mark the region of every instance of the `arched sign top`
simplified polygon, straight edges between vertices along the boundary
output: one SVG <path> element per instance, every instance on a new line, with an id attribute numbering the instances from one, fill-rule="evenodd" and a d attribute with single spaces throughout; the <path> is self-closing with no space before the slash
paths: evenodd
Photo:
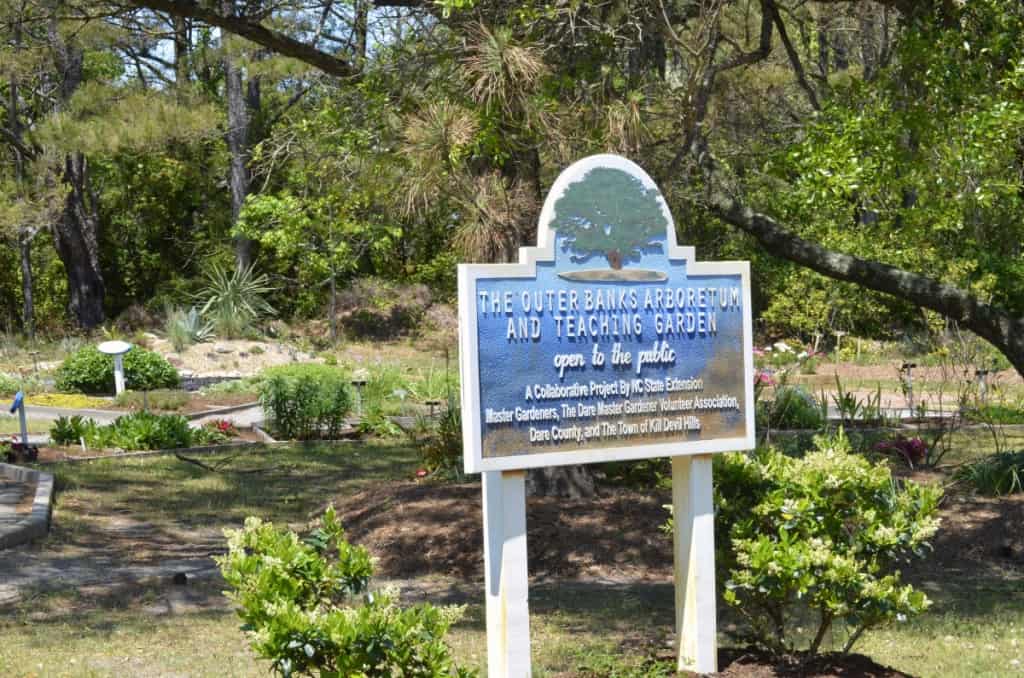
<path id="1" fill-rule="evenodd" d="M 654 180 L 635 163 L 616 155 L 595 155 L 574 163 L 557 178 L 547 197 L 539 219 L 536 247 L 522 247 L 518 264 L 459 265 L 460 332 L 464 435 L 467 471 L 501 470 L 744 449 L 754 447 L 753 371 L 748 262 L 697 262 L 692 247 L 678 247 L 671 211 Z"/>
<path id="2" fill-rule="evenodd" d="M 599 154 L 577 161 L 561 173 L 547 195 L 538 223 L 538 247 L 546 251 L 553 251 L 556 234 L 579 240 L 578 235 L 582 230 L 585 235 L 593 221 L 589 216 L 604 216 L 609 219 L 601 224 L 609 243 L 624 241 L 631 242 L 643 240 L 645 233 L 650 236 L 649 242 L 663 242 L 664 253 L 678 259 L 694 259 L 693 247 L 677 247 L 674 220 L 667 204 L 654 180 L 638 165 L 623 157 L 610 154 Z M 635 208 L 644 220 L 630 229 L 629 222 L 620 221 Z M 597 231 L 580 245 L 600 241 Z M 619 233 L 612 232 L 614 227 L 619 227 Z"/>
<path id="3" fill-rule="evenodd" d="M 101 343 L 97 347 L 100 352 L 109 355 L 122 355 L 132 349 L 132 344 L 119 340 L 114 340 Z"/>

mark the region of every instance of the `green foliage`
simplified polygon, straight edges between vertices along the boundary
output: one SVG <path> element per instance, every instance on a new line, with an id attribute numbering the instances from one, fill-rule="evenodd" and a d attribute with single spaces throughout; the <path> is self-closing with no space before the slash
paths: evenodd
<path id="1" fill-rule="evenodd" d="M 898 485 L 884 463 L 874 464 L 852 452 L 841 429 L 835 436 L 815 438 L 815 449 L 799 460 L 768 448 L 751 455 L 735 454 L 716 456 L 715 480 L 717 548 L 717 567 L 727 572 L 723 599 L 743 613 L 751 639 L 778 653 L 794 650 L 794 625 L 801 623 L 803 609 L 809 609 L 818 618 L 818 629 L 808 650 L 815 653 L 834 622 L 840 621 L 851 631 L 843 651 L 848 651 L 864 631 L 922 612 L 930 603 L 924 594 L 902 583 L 895 565 L 908 557 L 923 557 L 938 526 L 937 511 L 942 489 L 909 482 Z"/>
<path id="2" fill-rule="evenodd" d="M 986 404 L 965 410 L 966 418 L 974 422 L 1001 425 L 1024 424 L 1024 410 L 1019 406 L 1000 404 Z"/>
<path id="3" fill-rule="evenodd" d="M 102 354 L 95 346 L 86 346 L 68 357 L 57 370 L 55 377 L 55 387 L 60 391 L 90 393 L 111 393 L 114 389 L 113 361 L 111 356 Z M 180 381 L 177 370 L 160 355 L 136 346 L 123 356 L 126 388 L 134 390 L 149 390 L 178 387 Z"/>
<path id="4" fill-rule="evenodd" d="M 188 311 L 175 307 L 168 308 L 166 315 L 164 330 L 166 338 L 170 341 L 176 352 L 180 353 L 189 346 L 195 343 L 199 343 L 209 340 L 213 335 L 213 323 L 203 322 L 197 309 L 193 306 Z"/>
<path id="5" fill-rule="evenodd" d="M 115 403 L 119 406 L 137 410 L 145 409 L 169 411 L 176 411 L 182 409 L 189 403 L 190 397 L 186 391 L 179 390 L 160 389 L 146 392 L 126 390 L 115 398 Z"/>
<path id="6" fill-rule="evenodd" d="M 384 437 L 394 437 L 401 434 L 401 429 L 379 405 L 374 405 L 364 409 L 357 426 L 359 433 L 363 435 L 372 435 Z"/>
<path id="7" fill-rule="evenodd" d="M 433 474 L 461 478 L 461 471 L 463 464 L 463 445 L 461 411 L 458 403 L 452 398 L 436 420 L 424 419 L 420 424 L 425 433 L 415 441 L 421 454 L 423 467 Z"/>
<path id="8" fill-rule="evenodd" d="M 652 246 L 665 233 L 668 223 L 662 210 L 661 196 L 656 188 L 647 188 L 636 178 L 622 170 L 607 168 L 595 168 L 587 173 L 582 180 L 570 185 L 555 204 L 555 215 L 550 225 L 563 239 L 563 246 L 575 252 L 574 261 L 584 261 L 596 255 L 606 256 L 612 268 L 621 268 L 623 262 L 640 256 L 641 251 Z"/>
<path id="9" fill-rule="evenodd" d="M 230 590 L 228 594 L 251 637 L 253 648 L 259 656 L 269 659 L 274 673 L 285 677 L 294 675 L 345 676 L 364 678 L 471 676 L 469 672 L 457 667 L 443 638 L 451 625 L 461 617 L 462 608 L 440 608 L 425 604 L 400 609 L 395 593 L 387 591 L 367 593 L 373 565 L 366 549 L 349 544 L 332 506 L 324 514 L 321 527 L 305 538 L 250 516 L 242 530 L 228 530 L 228 553 L 215 558 Z M 354 604 L 360 594 L 364 594 L 362 604 Z"/>
<path id="10" fill-rule="evenodd" d="M 266 274 L 256 274 L 254 266 L 243 269 L 233 269 L 229 271 L 218 264 L 213 264 L 206 277 L 206 284 L 199 296 L 203 303 L 200 313 L 211 322 L 214 330 L 220 336 L 231 339 L 240 337 L 246 334 L 257 320 L 275 313 L 274 309 L 266 300 L 266 296 L 273 291 Z"/>
<path id="11" fill-rule="evenodd" d="M 259 388 L 261 403 L 268 417 L 268 421 L 276 436 L 287 439 L 306 440 L 319 438 L 337 439 L 345 427 L 345 418 L 352 406 L 352 399 L 347 379 L 342 371 L 328 366 L 308 364 L 269 369 Z"/>
<path id="12" fill-rule="evenodd" d="M 13 395 L 21 388 L 20 381 L 12 377 L 2 373 L 0 373 L 0 395 Z"/>
<path id="13" fill-rule="evenodd" d="M 967 464 L 957 470 L 956 479 L 966 483 L 979 493 L 990 496 L 1002 496 L 1015 493 L 1024 492 L 1024 451 L 998 453 Z"/>
<path id="14" fill-rule="evenodd" d="M 832 395 L 832 399 L 839 413 L 844 426 L 851 426 L 857 421 L 878 422 L 881 418 L 882 413 L 881 406 L 881 386 L 879 385 L 874 396 L 866 396 L 860 399 L 854 392 L 845 390 L 838 375 L 835 376 L 836 392 Z"/>
<path id="15" fill-rule="evenodd" d="M 431 302 L 430 290 L 422 285 L 398 285 L 381 279 L 365 278 L 354 282 L 338 296 L 341 325 L 346 335 L 353 338 L 388 339 L 410 334 L 416 330 Z"/>
<path id="16" fill-rule="evenodd" d="M 69 418 L 61 416 L 55 420 L 49 432 L 51 442 L 56 445 L 67 445 L 78 444 L 90 429 L 87 422 L 82 416 L 74 415 Z"/>
<path id="17" fill-rule="evenodd" d="M 56 444 L 73 444 L 84 438 L 87 446 L 97 448 L 119 448 L 127 450 L 151 450 L 189 447 L 193 440 L 193 432 L 185 418 L 177 415 L 159 415 L 141 411 L 119 417 L 112 423 L 105 426 L 97 424 L 94 420 L 75 416 L 70 419 L 59 418 L 49 433 Z"/>
<path id="18" fill-rule="evenodd" d="M 773 400 L 758 402 L 759 425 L 774 429 L 804 429 L 817 430 L 823 427 L 826 422 L 823 406 L 811 393 L 801 386 L 780 385 L 775 388 Z"/>

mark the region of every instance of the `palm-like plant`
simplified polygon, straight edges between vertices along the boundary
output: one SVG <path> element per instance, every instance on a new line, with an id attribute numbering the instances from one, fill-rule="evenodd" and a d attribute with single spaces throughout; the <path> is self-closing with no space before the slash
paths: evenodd
<path id="1" fill-rule="evenodd" d="M 235 338 L 243 334 L 259 318 L 275 314 L 274 309 L 264 297 L 273 290 L 265 274 L 256 274 L 253 266 L 229 271 L 219 265 L 214 265 L 207 274 L 207 283 L 198 296 L 204 303 L 200 311 L 204 317 L 208 318 L 219 335 L 228 338 Z"/>

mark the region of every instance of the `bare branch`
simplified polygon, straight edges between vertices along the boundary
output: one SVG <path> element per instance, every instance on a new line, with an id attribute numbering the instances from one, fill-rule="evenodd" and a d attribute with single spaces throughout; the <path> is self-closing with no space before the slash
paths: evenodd
<path id="1" fill-rule="evenodd" d="M 237 35 L 269 49 L 281 55 L 293 58 L 308 64 L 328 74 L 343 78 L 358 78 L 360 74 L 359 70 L 348 62 L 313 46 L 295 39 L 281 32 L 266 27 L 245 17 L 226 16 L 201 6 L 194 0 L 130 0 L 135 5 L 179 16 L 195 19 Z"/>

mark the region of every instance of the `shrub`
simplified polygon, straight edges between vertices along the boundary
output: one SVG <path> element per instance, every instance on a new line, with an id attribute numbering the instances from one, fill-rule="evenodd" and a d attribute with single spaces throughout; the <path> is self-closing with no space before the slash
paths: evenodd
<path id="1" fill-rule="evenodd" d="M 885 463 L 874 464 L 853 453 L 842 430 L 832 437 L 817 436 L 814 450 L 801 459 L 790 458 L 772 449 L 763 449 L 751 456 L 736 454 L 716 456 L 715 478 L 717 555 L 720 570 L 728 572 L 724 585 L 723 600 L 742 611 L 751 639 L 778 653 L 794 651 L 793 626 L 801 622 L 801 607 L 809 608 L 817 618 L 817 629 L 808 649 L 813 655 L 836 620 L 850 630 L 843 652 L 848 652 L 864 631 L 923 611 L 931 603 L 924 594 L 902 583 L 894 564 L 911 556 L 923 556 L 938 525 L 936 515 L 942 489 L 910 482 L 898 487 Z"/>
<path id="2" fill-rule="evenodd" d="M 913 468 L 926 460 L 928 455 L 928 446 L 921 438 L 917 437 L 908 439 L 898 434 L 895 438 L 881 441 L 874 445 L 875 452 L 899 459 L 909 467 Z"/>
<path id="3" fill-rule="evenodd" d="M 1024 451 L 998 453 L 965 465 L 960 468 L 955 475 L 956 479 L 968 483 L 979 493 L 991 496 L 1001 496 L 1014 493 L 1024 492 Z"/>
<path id="4" fill-rule="evenodd" d="M 126 391 L 116 397 L 114 402 L 119 406 L 137 410 L 145 409 L 169 411 L 176 411 L 181 409 L 189 403 L 190 396 L 186 391 L 165 389 L 160 389 L 148 392 Z"/>
<path id="5" fill-rule="evenodd" d="M 417 446 L 421 454 L 423 467 L 433 474 L 452 475 L 460 478 L 463 461 L 463 447 L 461 415 L 459 404 L 452 399 L 436 421 L 426 421 L 420 426 L 426 430 L 426 435 L 417 439 Z"/>
<path id="6" fill-rule="evenodd" d="M 114 390 L 113 362 L 111 356 L 102 354 L 95 346 L 88 346 L 79 350 L 65 360 L 56 372 L 55 383 L 57 390 L 63 391 L 89 393 L 108 393 Z M 173 388 L 178 386 L 180 382 L 179 376 L 175 368 L 160 355 L 135 346 L 123 357 L 125 373 L 126 388 L 134 390 L 152 390 L 160 388 Z"/>
<path id="7" fill-rule="evenodd" d="M 239 435 L 237 430 L 234 425 L 230 420 L 220 419 L 207 422 L 201 427 L 192 429 L 192 445 L 209 445 L 220 444 L 228 442 Z"/>
<path id="8" fill-rule="evenodd" d="M 389 591 L 367 593 L 373 564 L 366 549 L 348 544 L 333 508 L 328 508 L 318 529 L 305 539 L 250 516 L 242 530 L 228 530 L 228 554 L 215 558 L 231 591 L 227 595 L 235 604 L 257 654 L 270 660 L 272 671 L 283 676 L 300 675 L 428 678 L 473 675 L 457 667 L 443 638 L 451 625 L 461 617 L 463 608 L 439 608 L 425 603 L 404 609 L 397 606 L 397 596 Z M 365 594 L 361 605 L 352 605 L 361 594 Z"/>
<path id="9" fill-rule="evenodd" d="M 19 380 L 0 372 L 0 395 L 6 396 L 15 394 L 21 388 Z"/>
<path id="10" fill-rule="evenodd" d="M 825 425 L 826 420 L 822 405 L 810 392 L 799 386 L 780 385 L 776 387 L 773 400 L 766 402 L 759 403 L 760 425 L 770 428 L 783 429 L 818 429 Z"/>
<path id="11" fill-rule="evenodd" d="M 187 447 L 192 444 L 192 432 L 185 417 L 177 415 L 159 415 L 140 411 L 117 418 L 110 426 L 98 427 L 94 442 L 97 447 L 117 447 L 130 450 L 149 450 Z"/>
<path id="12" fill-rule="evenodd" d="M 274 433 L 282 438 L 304 440 L 325 437 L 329 439 L 338 438 L 345 425 L 345 418 L 351 409 L 352 401 L 347 380 L 343 372 L 337 369 L 319 365 L 295 365 L 264 371 L 267 376 L 260 385 L 260 399 Z"/>
<path id="13" fill-rule="evenodd" d="M 338 303 L 341 324 L 346 334 L 354 338 L 385 339 L 408 334 L 414 331 L 431 301 L 430 290 L 424 285 L 398 285 L 376 278 L 366 278 L 354 281 L 350 287 L 339 294 Z"/>
<path id="14" fill-rule="evenodd" d="M 74 415 L 68 418 L 62 416 L 57 418 L 51 428 L 49 433 L 52 443 L 56 445 L 67 445 L 78 444 L 81 439 L 85 437 L 89 429 L 88 423 L 86 419 L 79 415 Z"/>

